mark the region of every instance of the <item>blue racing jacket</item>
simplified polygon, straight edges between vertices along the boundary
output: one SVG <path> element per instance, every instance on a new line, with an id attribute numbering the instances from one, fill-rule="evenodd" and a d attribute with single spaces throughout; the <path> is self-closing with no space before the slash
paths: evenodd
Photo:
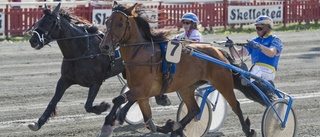
<path id="1" fill-rule="evenodd" d="M 259 37 L 257 37 L 253 39 L 252 40 L 261 44 L 264 46 L 269 48 L 272 47 L 276 48 L 278 50 L 278 54 L 276 55 L 272 58 L 269 57 L 263 53 L 262 52 L 260 49 L 256 49 L 250 48 L 246 46 L 245 47 L 248 51 L 251 56 L 252 64 L 259 63 L 263 63 L 272 66 L 277 70 L 278 66 L 278 63 L 280 58 L 280 54 L 283 48 L 282 47 L 282 43 L 280 39 L 276 36 L 271 34 L 263 38 Z"/>

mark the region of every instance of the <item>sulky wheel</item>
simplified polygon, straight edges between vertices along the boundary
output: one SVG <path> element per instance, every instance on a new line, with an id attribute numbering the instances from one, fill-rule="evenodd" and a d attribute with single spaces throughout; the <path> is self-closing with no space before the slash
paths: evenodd
<path id="1" fill-rule="evenodd" d="M 184 135 L 187 137 L 199 137 L 203 136 L 207 133 L 210 128 L 211 120 L 211 116 L 212 112 L 210 102 L 208 101 L 207 100 L 202 111 L 202 115 L 200 120 L 198 120 L 195 118 L 188 124 L 186 126 L 183 131 Z M 187 109 L 185 104 L 182 102 L 181 102 L 178 109 L 177 116 L 177 121 L 179 121 L 185 117 L 187 113 Z M 201 102 L 203 98 L 198 94 L 196 94 L 195 97 L 196 100 L 199 106 L 200 106 Z"/>
<path id="2" fill-rule="evenodd" d="M 279 99 L 275 101 L 274 101 L 271 106 L 268 106 L 264 113 L 262 120 L 261 128 L 263 137 L 294 137 L 296 134 L 297 122 L 296 118 L 295 113 L 292 108 L 290 109 L 288 118 L 285 127 L 281 126 L 281 122 L 277 116 L 276 117 L 277 113 L 280 117 L 282 121 L 283 121 L 286 114 L 286 111 L 288 107 L 288 101 L 284 99 Z M 275 112 L 272 107 L 272 106 L 275 108 Z"/>
<path id="3" fill-rule="evenodd" d="M 139 106 L 138 103 L 135 102 L 130 108 L 127 113 L 126 118 L 125 116 L 125 121 L 129 124 L 134 125 L 143 123 L 143 116 Z M 126 84 L 122 89 L 121 92 L 121 94 L 126 93 L 129 89 Z M 120 105 L 120 108 L 125 107 L 123 106 L 127 103 Z"/>

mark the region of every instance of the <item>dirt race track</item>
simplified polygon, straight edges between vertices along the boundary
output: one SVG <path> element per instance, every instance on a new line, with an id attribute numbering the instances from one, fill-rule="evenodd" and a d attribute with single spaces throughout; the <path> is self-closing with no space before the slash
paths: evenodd
<path id="1" fill-rule="evenodd" d="M 37 120 L 43 112 L 54 94 L 56 83 L 60 76 L 60 67 L 62 59 L 62 55 L 58 47 L 55 42 L 51 43 L 52 47 L 45 47 L 40 50 L 35 50 L 26 42 L 11 43 L 7 42 L 0 42 L 0 137 L 45 137 L 49 136 L 60 137 L 70 136 L 83 137 L 88 137 L 97 136 L 108 112 L 105 112 L 100 115 L 86 113 L 84 106 L 86 100 L 88 89 L 75 85 L 68 89 L 58 105 L 58 115 L 50 120 L 38 131 L 32 131 L 26 126 L 30 123 Z M 291 32 L 275 32 L 282 39 L 284 46 L 275 83 L 277 87 L 293 96 L 295 100 L 293 105 L 296 115 L 298 123 L 297 137 L 309 137 L 320 136 L 320 97 L 320 45 L 320 30 L 315 31 Z M 261 136 L 261 121 L 263 113 L 265 109 L 260 104 L 247 101 L 243 95 L 235 90 L 237 98 L 241 101 L 241 106 L 245 117 L 247 116 L 251 117 L 252 127 L 258 132 L 258 136 Z M 153 117 L 156 124 L 163 125 L 168 118 L 176 120 L 176 113 L 179 102 L 175 93 L 170 93 L 169 96 L 172 101 L 172 106 L 166 107 L 156 106 L 152 97 L 151 101 L 153 108 Z M 210 133 L 206 136 L 215 137 L 226 136 L 231 137 L 244 136 L 237 118 L 229 107 L 228 112 L 227 119 L 222 128 L 217 133 Z M 118 137 L 129 136 L 142 136 L 163 137 L 169 135 L 157 133 L 152 134 L 145 128 L 143 124 L 135 125 L 130 125 L 126 124 L 116 127 L 112 136 Z M 122 87 L 116 76 L 105 81 L 101 88 L 97 98 L 96 97 L 95 104 L 105 101 L 111 103 L 112 98 L 118 95 Z M 228 36 L 236 42 L 245 42 L 245 40 L 255 36 L 254 34 L 233 34 Z M 205 35 L 205 41 L 224 40 L 227 35 Z"/>

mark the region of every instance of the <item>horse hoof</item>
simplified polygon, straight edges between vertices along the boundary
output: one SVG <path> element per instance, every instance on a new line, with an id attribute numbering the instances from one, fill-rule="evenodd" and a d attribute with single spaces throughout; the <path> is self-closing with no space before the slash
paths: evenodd
<path id="1" fill-rule="evenodd" d="M 100 133 L 99 133 L 98 137 L 112 137 L 112 134 L 113 130 L 111 125 L 104 125 L 101 129 Z"/>
<path id="2" fill-rule="evenodd" d="M 170 106 L 171 105 L 171 101 L 170 100 L 167 96 L 168 95 L 163 95 L 161 96 L 155 96 L 156 102 L 158 105 L 166 106 Z"/>
<path id="3" fill-rule="evenodd" d="M 101 107 L 102 105 L 102 110 L 100 111 L 104 112 L 106 111 L 110 108 L 110 104 L 109 104 L 105 102 L 101 102 L 100 105 Z"/>
<path id="4" fill-rule="evenodd" d="M 34 123 L 28 124 L 29 129 L 33 131 L 38 131 L 39 130 L 39 126 L 37 122 L 32 122 Z"/>
<path id="5" fill-rule="evenodd" d="M 100 105 L 94 106 L 93 107 L 93 111 L 92 112 L 98 115 L 99 115 L 103 112 L 107 111 L 110 107 L 110 105 L 109 104 L 105 102 L 101 102 Z"/>
<path id="6" fill-rule="evenodd" d="M 257 134 L 254 129 L 251 129 L 250 133 L 250 137 L 256 137 L 257 135 Z"/>
<path id="7" fill-rule="evenodd" d="M 125 114 L 120 110 L 119 109 L 117 116 L 117 121 L 119 121 L 119 124 L 122 125 L 123 125 L 123 124 L 125 120 Z"/>

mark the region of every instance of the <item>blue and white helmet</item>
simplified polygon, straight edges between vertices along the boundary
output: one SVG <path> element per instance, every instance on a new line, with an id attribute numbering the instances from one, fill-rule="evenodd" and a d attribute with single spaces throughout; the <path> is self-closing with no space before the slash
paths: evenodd
<path id="1" fill-rule="evenodd" d="M 257 25 L 258 24 L 269 25 L 272 30 L 274 27 L 273 20 L 268 16 L 262 15 L 260 16 L 256 19 L 254 24 Z"/>
<path id="2" fill-rule="evenodd" d="M 197 23 L 199 23 L 199 20 L 197 16 L 193 13 L 189 12 L 190 13 L 185 13 L 182 17 L 180 21 L 187 20 Z"/>

